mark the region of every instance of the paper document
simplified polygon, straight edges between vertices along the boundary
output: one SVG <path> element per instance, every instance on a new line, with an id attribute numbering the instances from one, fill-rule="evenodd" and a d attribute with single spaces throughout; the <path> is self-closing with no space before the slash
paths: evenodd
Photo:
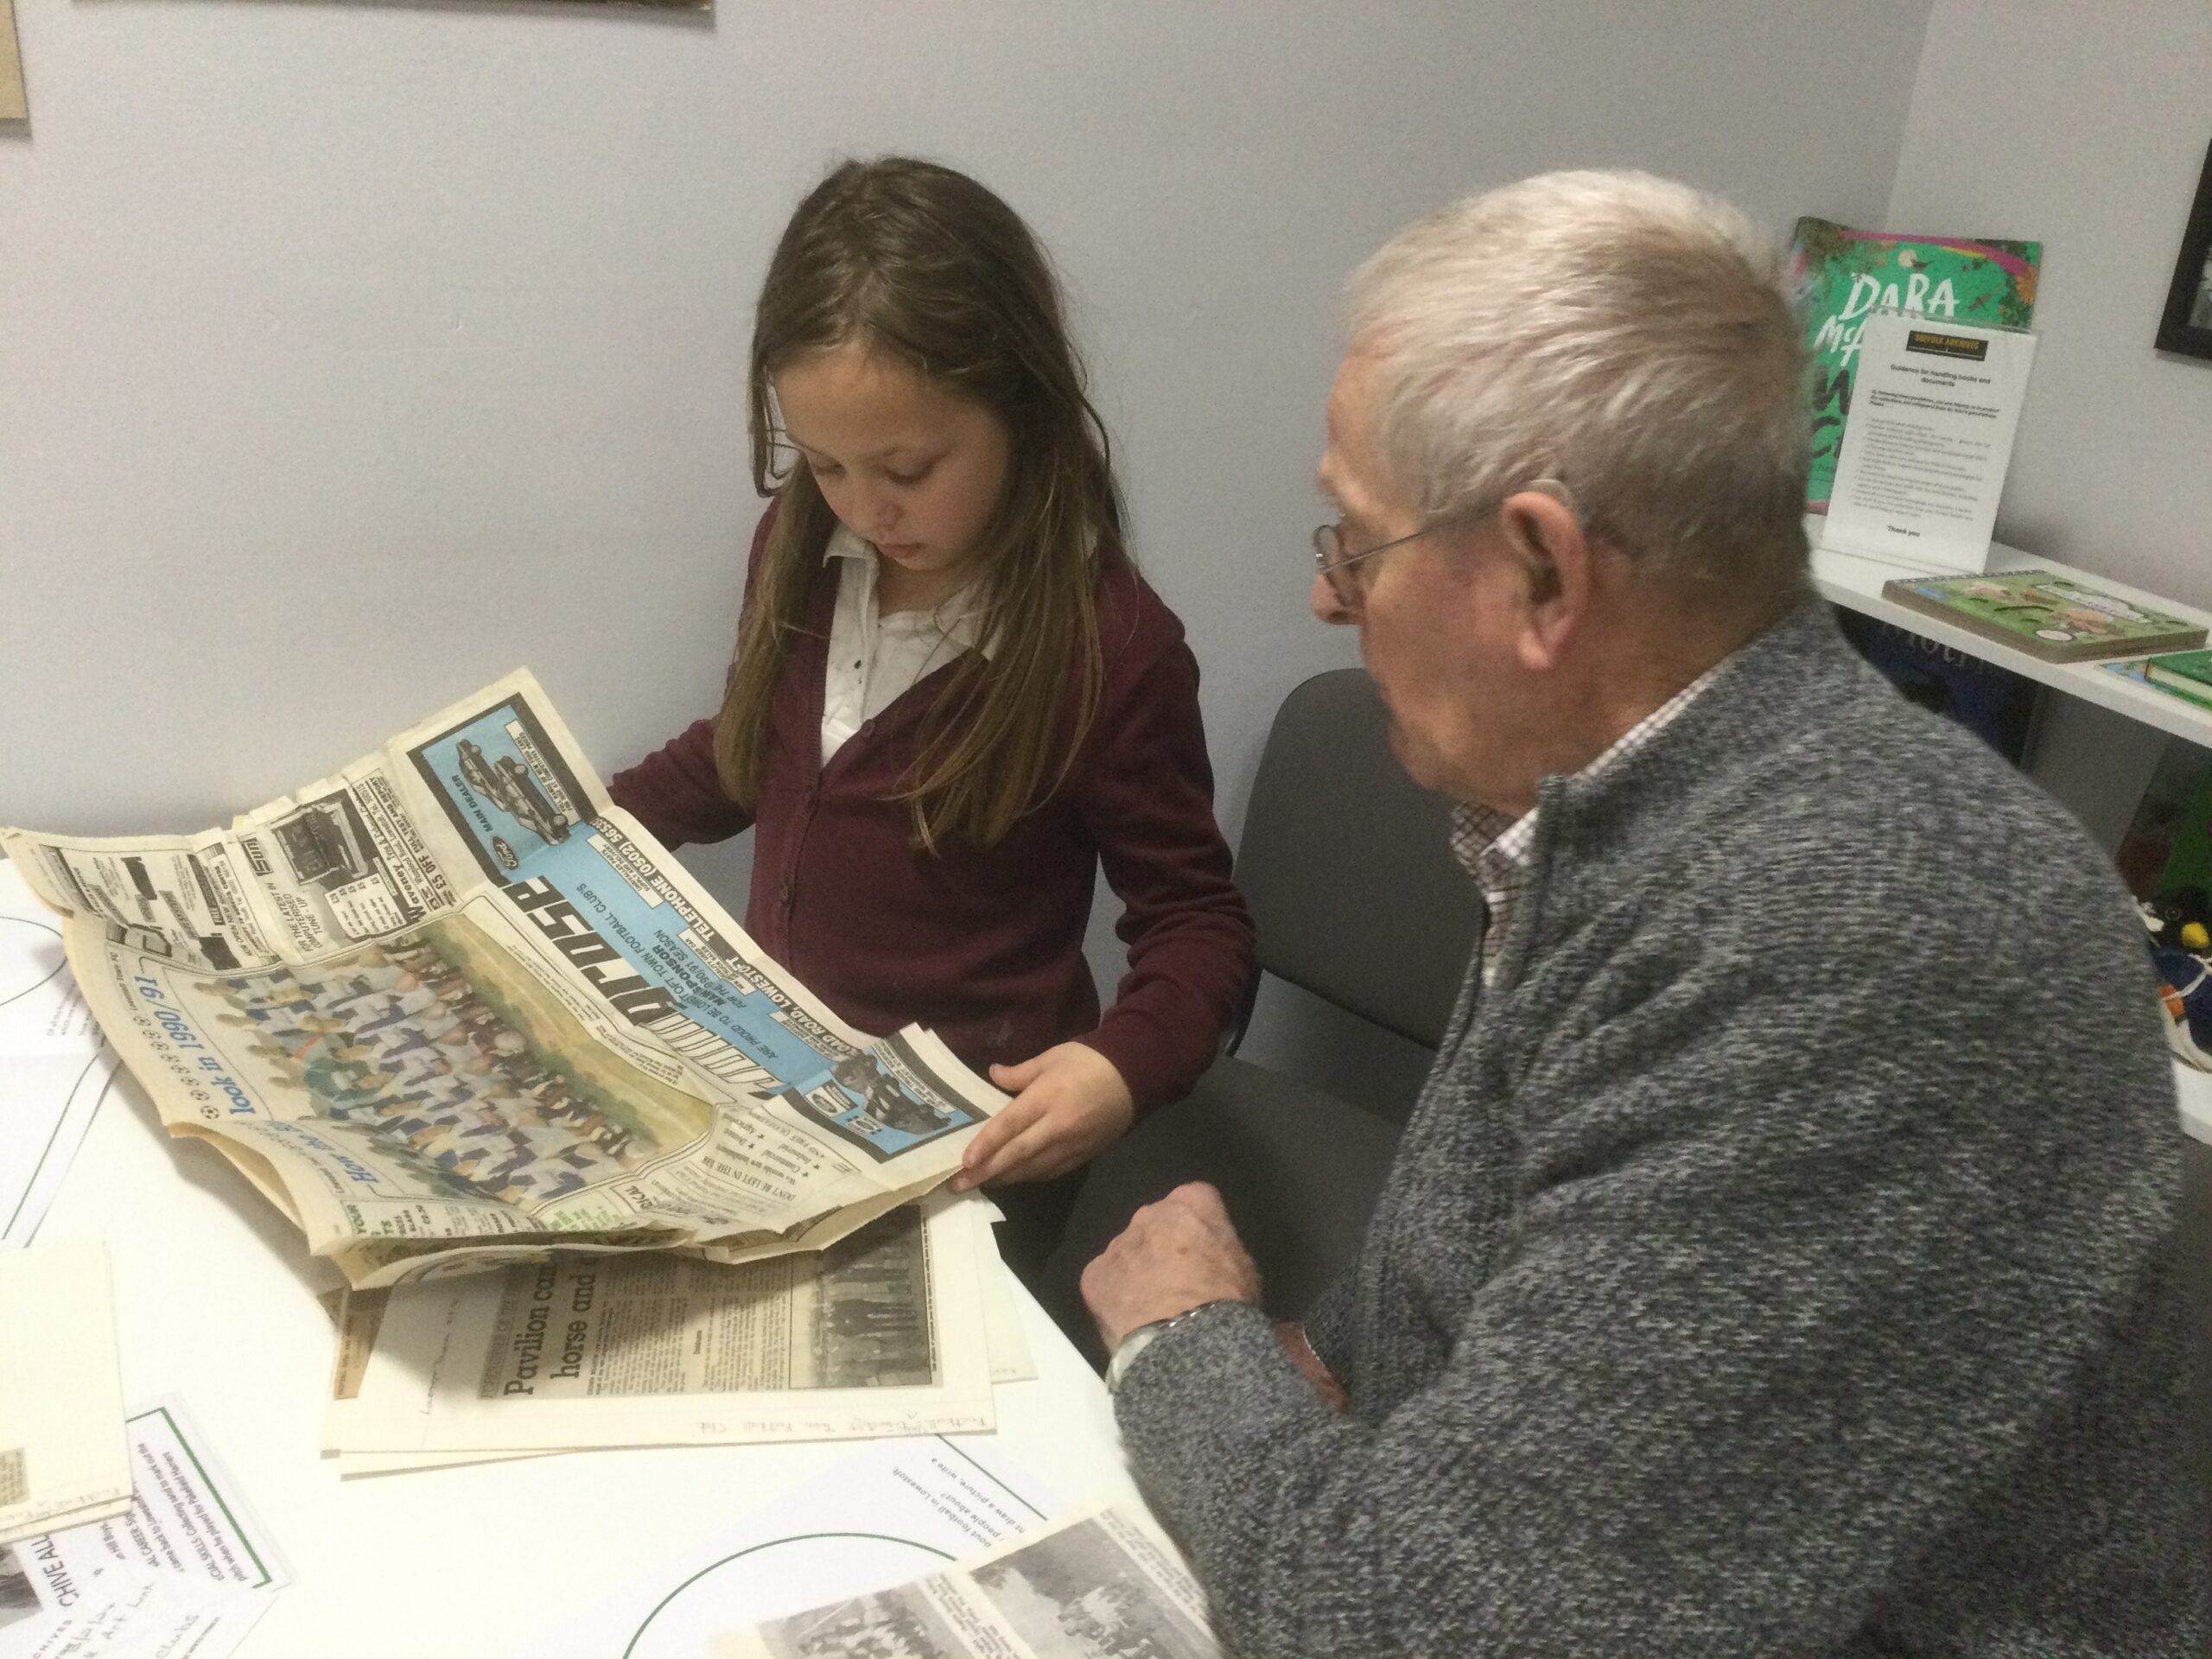
<path id="1" fill-rule="evenodd" d="M 984 1335 L 990 1360 L 990 1379 L 994 1384 L 1034 1380 L 1038 1374 L 1020 1313 L 1015 1281 L 1000 1255 L 991 1228 L 979 1224 L 973 1229 L 978 1238 Z"/>
<path id="2" fill-rule="evenodd" d="M 136 1487 L 128 1511 L 111 1520 L 48 1534 L 0 1551 L 0 1659 L 66 1655 L 71 1659 L 221 1659 L 248 1634 L 290 1574 L 240 1493 L 179 1401 L 162 1398 L 131 1414 L 128 1421 L 130 1463 Z"/>
<path id="3" fill-rule="evenodd" d="M 0 1546 L 78 1522 L 100 1520 L 130 1508 L 132 1493 L 108 1254 L 103 1243 L 89 1241 L 0 1254 Z"/>
<path id="4" fill-rule="evenodd" d="M 2034 354 L 2036 336 L 2023 332 L 1940 322 L 1898 311 L 1878 311 L 1866 319 L 1850 417 L 1841 444 L 1821 544 L 1845 551 L 1906 563 L 1923 571 L 1980 572 L 1987 568 L 1991 536 Z"/>
<path id="5" fill-rule="evenodd" d="M 117 1062 L 79 993 L 64 957 L 60 919 L 32 894 L 11 863 L 0 860 L 0 1246 L 27 1243 L 36 1232 L 112 1079 Z"/>
<path id="6" fill-rule="evenodd" d="M 45 1586 L 24 1576 L 25 1566 L 0 1551 L 0 1659 L 219 1659 L 233 1649 L 252 1625 L 257 1604 L 241 1592 L 208 1594 L 176 1578 L 115 1568 L 81 1586 L 64 1576 L 52 1606 L 41 1603 L 39 1591 Z"/>
<path id="7" fill-rule="evenodd" d="M 431 718 L 340 773 L 202 836 L 99 840 L 0 830 L 0 841 L 33 891 L 67 918 L 63 939 L 83 994 L 173 1134 L 204 1138 L 229 1158 L 359 1287 L 543 1261 L 553 1249 L 698 1249 L 728 1262 L 819 1248 L 950 1176 L 976 1128 L 1007 1099 L 919 1027 L 876 1038 L 851 1030 L 774 963 L 638 823 L 615 806 L 535 680 L 519 672 Z"/>
<path id="8" fill-rule="evenodd" d="M 1033 1380 L 1039 1375 L 1019 1312 L 1014 1281 L 998 1254 L 992 1230 L 982 1223 L 996 1211 L 976 1193 L 963 1201 L 974 1212 L 970 1228 L 978 1245 L 978 1274 L 984 1338 L 989 1361 L 989 1381 L 995 1384 Z M 355 1398 L 392 1291 L 365 1290 L 333 1293 L 337 1331 L 332 1389 L 333 1399 Z M 446 1450 L 414 1452 L 338 1451 L 327 1452 L 342 1478 L 391 1474 L 585 1448 L 516 1448 L 495 1450 Z M 850 1238 L 830 1250 L 833 1255 L 850 1251 L 855 1242 Z"/>
<path id="9" fill-rule="evenodd" d="M 1059 1500 L 1033 1476 L 1004 1461 L 993 1444 L 931 1438 L 883 1441 L 683 1554 L 588 1613 L 515 1649 L 514 1659 L 706 1659 L 718 1634 L 911 1579 L 1045 1524 Z"/>
<path id="10" fill-rule="evenodd" d="M 1110 1507 L 1006 1542 L 981 1557 L 900 1586 L 852 1595 L 713 1637 L 705 1651 L 715 1659 L 840 1659 L 861 1654 L 899 1655 L 905 1659 L 1075 1659 L 1076 1656 L 1141 1655 L 1145 1659 L 1212 1659 L 1221 1652 L 1209 1624 L 1202 1590 L 1147 1518 L 1133 1510 Z"/>
<path id="11" fill-rule="evenodd" d="M 0 859 L 0 1057 L 52 1053 L 81 1058 L 98 1051 L 102 1042 L 101 1032 L 79 991 L 67 963 L 60 920 L 31 889 L 11 861 Z"/>
<path id="12" fill-rule="evenodd" d="M 53 1203 L 99 1109 L 112 1086 L 118 1062 L 113 1050 L 105 1048 L 85 1058 L 53 1054 L 0 1056 L 0 1247 L 23 1245 L 31 1240 Z"/>
<path id="13" fill-rule="evenodd" d="M 675 1254 L 576 1260 L 396 1289 L 380 1311 L 353 1395 L 331 1402 L 323 1444 L 346 1452 L 558 1449 L 611 1446 L 796 1440 L 985 1431 L 995 1423 L 973 1205 L 941 1198 L 899 1210 L 824 1251 L 729 1268 Z"/>

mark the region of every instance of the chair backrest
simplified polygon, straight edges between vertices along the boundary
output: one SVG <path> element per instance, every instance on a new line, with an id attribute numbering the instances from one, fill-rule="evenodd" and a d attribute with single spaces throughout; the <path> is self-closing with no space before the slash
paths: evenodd
<path id="1" fill-rule="evenodd" d="M 1236 878 L 1255 921 L 1260 968 L 1431 1050 L 1439 1046 L 1466 965 L 1477 912 L 1478 892 L 1449 849 L 1449 803 L 1415 786 L 1389 749 L 1387 713 L 1365 672 L 1352 668 L 1314 676 L 1289 693 L 1273 723 L 1255 779 L 1237 856 Z"/>

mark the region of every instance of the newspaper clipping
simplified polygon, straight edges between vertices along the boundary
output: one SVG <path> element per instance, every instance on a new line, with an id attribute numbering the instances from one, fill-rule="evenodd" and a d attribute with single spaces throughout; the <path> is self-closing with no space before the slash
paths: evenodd
<path id="1" fill-rule="evenodd" d="M 849 1438 L 880 1434 L 988 1431 L 995 1422 L 982 1288 L 982 1205 L 942 1195 L 895 1211 L 821 1251 L 730 1268 L 672 1253 L 562 1260 L 455 1281 L 349 1295 L 342 1322 L 340 1373 L 326 1421 L 325 1448 L 347 1453 L 574 1449 L 583 1446 Z"/>
<path id="2" fill-rule="evenodd" d="M 1026 1534 L 974 1561 L 935 1575 L 762 1624 L 750 1630 L 718 1637 L 712 1652 L 721 1659 L 849 1659 L 854 1656 L 904 1659 L 1215 1659 L 1220 1651 L 1205 1616 L 1203 1592 L 1168 1547 L 1138 1516 L 1105 1508 L 1039 1535 Z"/>
<path id="3" fill-rule="evenodd" d="M 954 1171 L 972 1129 L 1006 1099 L 917 1027 L 880 1039 L 850 1030 L 760 951 L 671 855 L 614 804 L 526 670 L 446 710 L 332 778 L 198 836 L 92 840 L 0 829 L 0 844 L 36 895 L 67 917 L 63 941 L 84 995 L 173 1133 L 211 1140 L 359 1287 L 541 1261 L 552 1248 L 701 1249 L 728 1263 L 822 1247 L 938 1184 Z"/>

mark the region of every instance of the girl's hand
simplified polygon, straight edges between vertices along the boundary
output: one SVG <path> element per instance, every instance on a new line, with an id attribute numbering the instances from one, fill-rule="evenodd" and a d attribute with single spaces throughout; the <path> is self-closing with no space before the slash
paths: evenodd
<path id="1" fill-rule="evenodd" d="M 1016 1065 L 993 1065 L 990 1080 L 1015 1098 L 982 1126 L 969 1146 L 953 1189 L 963 1192 L 986 1181 L 1046 1179 L 1077 1166 L 1128 1130 L 1135 1121 L 1135 1099 L 1116 1068 L 1098 1051 L 1079 1042 L 1065 1042 Z"/>

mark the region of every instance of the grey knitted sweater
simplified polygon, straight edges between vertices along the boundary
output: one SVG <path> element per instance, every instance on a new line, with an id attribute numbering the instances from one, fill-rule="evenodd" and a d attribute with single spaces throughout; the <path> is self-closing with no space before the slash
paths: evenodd
<path id="1" fill-rule="evenodd" d="M 1809 605 L 1743 649 L 1651 744 L 1597 773 L 1544 783 L 1526 906 L 1486 988 L 1471 974 L 1357 1261 L 1307 1320 L 1314 1346 L 1351 1390 L 1351 1411 L 1332 1415 L 1278 1352 L 1256 1309 L 1213 1309 L 1153 1344 L 1125 1377 L 1116 1408 L 1131 1459 L 1213 1594 L 1224 1639 L 1249 1656 L 2202 1655 L 2212 1628 L 2212 1534 L 2185 1440 L 2187 1351 L 2170 1230 L 2180 1196 L 2177 1107 L 2140 931 L 2107 864 L 2062 810 L 1962 732 L 1906 704 L 1848 651 L 1822 606 Z"/>

